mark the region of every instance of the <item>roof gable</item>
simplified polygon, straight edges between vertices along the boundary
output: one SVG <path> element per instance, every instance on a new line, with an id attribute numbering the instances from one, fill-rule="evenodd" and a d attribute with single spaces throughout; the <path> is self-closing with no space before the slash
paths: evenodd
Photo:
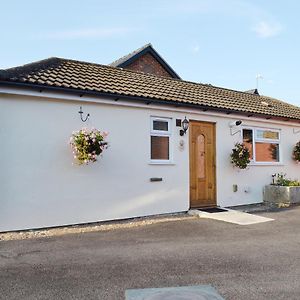
<path id="1" fill-rule="evenodd" d="M 179 76 L 170 66 L 159 54 L 153 47 L 150 43 L 126 55 L 110 64 L 110 66 L 122 68 L 131 69 L 137 71 L 141 71 L 145 73 L 148 73 L 161 76 L 174 78 L 177 79 L 181 79 Z M 153 58 L 152 63 L 148 58 L 148 63 L 144 64 L 145 68 L 140 65 L 140 68 L 136 68 L 130 67 L 142 60 L 146 61 L 145 57 Z M 155 68 L 159 68 L 163 69 L 156 72 L 151 68 L 151 64 L 156 64 Z M 148 71 L 147 69 L 148 66 Z"/>

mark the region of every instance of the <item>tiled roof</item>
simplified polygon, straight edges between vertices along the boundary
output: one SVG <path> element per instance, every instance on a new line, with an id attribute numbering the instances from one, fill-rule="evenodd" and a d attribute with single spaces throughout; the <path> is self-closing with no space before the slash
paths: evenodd
<path id="1" fill-rule="evenodd" d="M 131 99 L 144 100 L 148 100 L 154 103 L 159 102 L 182 105 L 192 105 L 201 109 L 210 109 L 231 112 L 235 112 L 288 119 L 293 119 L 300 120 L 300 108 L 296 106 L 268 97 L 216 87 L 211 85 L 195 83 L 176 79 L 160 77 L 153 75 L 102 65 L 65 59 L 59 58 L 51 58 L 19 67 L 4 70 L 0 70 L 0 83 L 5 84 L 20 84 L 28 86 L 49 87 L 66 90 L 120 97 L 126 97 Z"/>

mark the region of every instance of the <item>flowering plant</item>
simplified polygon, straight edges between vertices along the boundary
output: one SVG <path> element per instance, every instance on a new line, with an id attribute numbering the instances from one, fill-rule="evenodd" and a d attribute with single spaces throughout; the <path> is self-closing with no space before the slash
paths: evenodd
<path id="1" fill-rule="evenodd" d="M 105 140 L 108 134 L 107 132 L 101 132 L 96 129 L 90 129 L 84 128 L 80 130 L 73 132 L 70 138 L 70 145 L 73 151 L 74 157 L 80 165 L 83 164 L 87 164 L 90 162 L 96 162 L 99 155 L 103 152 L 103 150 L 107 148 L 108 144 Z"/>
<path id="2" fill-rule="evenodd" d="M 300 140 L 295 146 L 293 150 L 293 157 L 296 161 L 300 162 Z"/>
<path id="3" fill-rule="evenodd" d="M 286 175 L 288 174 L 280 173 L 274 173 L 276 174 L 272 174 L 272 185 L 283 186 L 300 186 L 300 182 L 296 179 L 293 180 L 291 179 L 286 178 Z"/>
<path id="4" fill-rule="evenodd" d="M 240 143 L 236 143 L 234 149 L 233 147 L 232 151 L 230 155 L 231 161 L 232 164 L 241 169 L 243 169 L 247 168 L 247 167 L 250 162 L 250 153 L 248 149 L 244 144 Z"/>

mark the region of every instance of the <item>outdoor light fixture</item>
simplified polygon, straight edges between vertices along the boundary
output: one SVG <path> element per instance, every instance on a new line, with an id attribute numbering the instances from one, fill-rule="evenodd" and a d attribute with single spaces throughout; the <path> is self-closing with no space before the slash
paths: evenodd
<path id="1" fill-rule="evenodd" d="M 83 113 L 82 108 L 80 105 L 80 109 L 78 113 L 80 114 L 80 117 L 82 122 L 86 122 L 90 116 L 89 112 L 84 119 L 82 116 Z"/>
<path id="2" fill-rule="evenodd" d="M 182 129 L 180 131 L 180 136 L 184 136 L 182 135 L 186 134 L 187 131 L 189 127 L 189 122 L 186 117 L 185 118 L 182 122 Z"/>
<path id="3" fill-rule="evenodd" d="M 231 127 L 233 127 L 238 126 L 242 124 L 242 121 L 241 120 L 237 120 L 237 121 L 230 122 L 229 125 Z"/>
<path id="4" fill-rule="evenodd" d="M 234 132 L 233 133 L 233 128 L 239 127 L 242 123 L 242 121 L 240 120 L 236 120 L 238 121 L 234 121 L 229 123 L 230 131 L 232 136 L 238 133 L 239 131 L 240 133 L 240 129 L 238 129 Z"/>

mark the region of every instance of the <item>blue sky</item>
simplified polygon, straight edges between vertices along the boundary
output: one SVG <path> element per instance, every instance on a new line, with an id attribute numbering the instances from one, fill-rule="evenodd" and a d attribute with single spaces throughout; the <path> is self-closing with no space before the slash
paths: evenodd
<path id="1" fill-rule="evenodd" d="M 107 64 L 150 41 L 156 49 L 183 79 L 239 90 L 256 88 L 256 75 L 260 73 L 264 79 L 259 79 L 259 89 L 262 94 L 278 98 L 300 106 L 300 39 L 300 1 L 279 1 L 209 0 L 111 1 L 92 0 L 78 1 L 55 0 L 47 1 L 30 0 L 24 1 L 11 0 L 1 2 L 1 27 L 0 68 L 6 68 L 54 56 L 62 57 Z"/>

